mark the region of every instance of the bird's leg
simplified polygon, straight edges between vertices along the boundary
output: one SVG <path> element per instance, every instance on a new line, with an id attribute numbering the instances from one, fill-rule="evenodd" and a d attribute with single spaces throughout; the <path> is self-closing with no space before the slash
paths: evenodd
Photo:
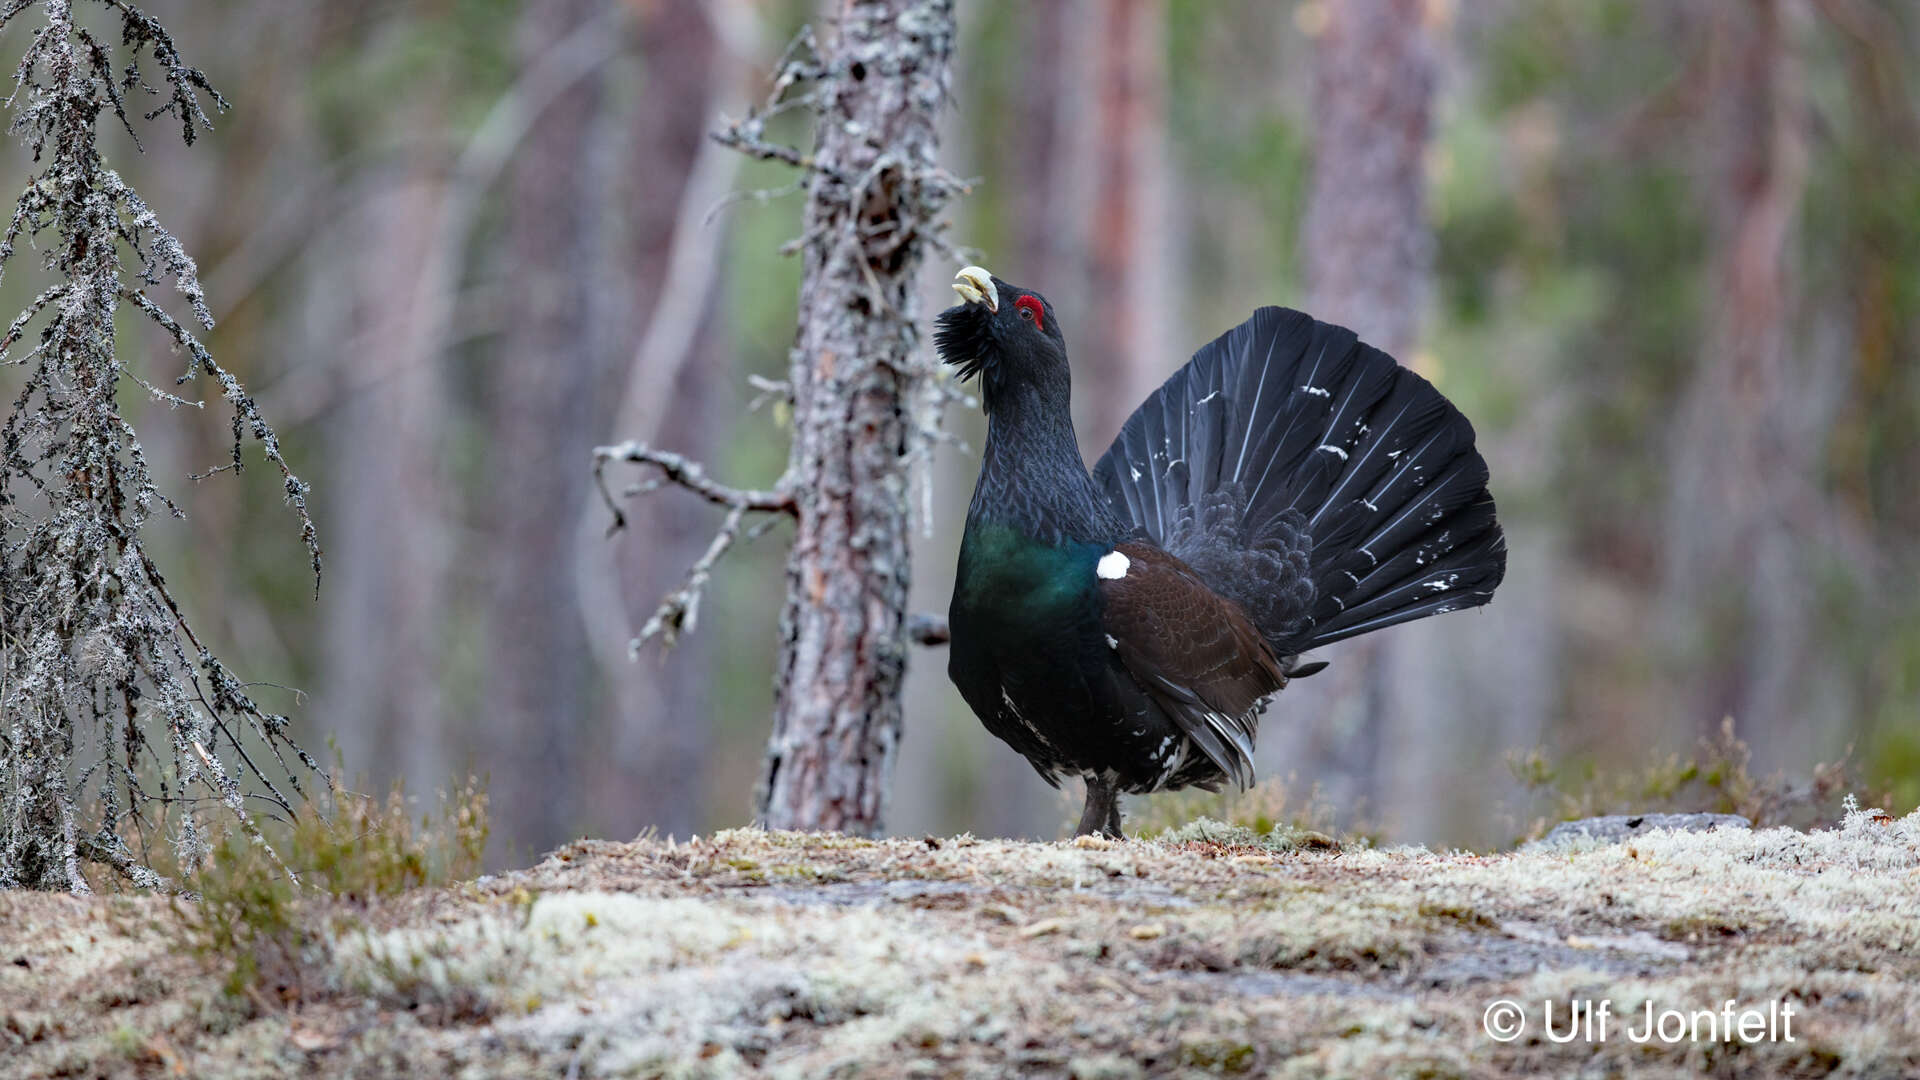
<path id="1" fill-rule="evenodd" d="M 1123 839 L 1121 799 L 1117 789 L 1111 798 L 1109 817 L 1105 832 L 1110 837 L 1116 839 Z"/>
<path id="2" fill-rule="evenodd" d="M 1087 798 L 1082 817 L 1076 829 L 1076 835 L 1100 835 L 1116 839 L 1121 838 L 1121 816 L 1118 790 L 1112 781 L 1089 775 L 1086 779 Z"/>

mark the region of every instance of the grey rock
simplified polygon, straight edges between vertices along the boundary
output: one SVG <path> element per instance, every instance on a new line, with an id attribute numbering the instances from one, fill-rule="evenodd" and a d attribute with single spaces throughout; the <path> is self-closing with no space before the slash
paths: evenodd
<path id="1" fill-rule="evenodd" d="M 1651 813 L 1635 815 L 1608 815 L 1565 822 L 1557 826 L 1541 839 L 1521 846 L 1523 851 L 1551 850 L 1583 842 L 1587 845 L 1614 843 L 1658 830 L 1707 831 L 1721 827 L 1750 829 L 1753 822 L 1741 815 L 1700 813 L 1685 814 Z"/>

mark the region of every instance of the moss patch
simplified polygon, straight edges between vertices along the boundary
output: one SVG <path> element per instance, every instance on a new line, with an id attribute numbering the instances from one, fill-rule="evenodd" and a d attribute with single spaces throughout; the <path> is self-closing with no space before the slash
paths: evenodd
<path id="1" fill-rule="evenodd" d="M 409 893 L 371 916 L 350 906 L 300 911 L 320 947 L 298 1003 L 232 999 L 218 967 L 180 947 L 180 916 L 162 901 L 0 894 L 0 1057 L 27 1074 L 262 1076 L 291 1072 L 480 1076 L 1007 1075 L 1517 1076 L 1587 1074 L 1781 1076 L 1913 1074 L 1920 1071 L 1920 820 L 1857 813 L 1833 829 L 1653 833 L 1619 844 L 1501 855 L 1307 846 L 1214 825 L 1153 841 L 1018 843 L 961 838 L 878 842 L 740 830 L 685 842 L 577 842 L 526 871 Z M 1606 997 L 1617 1014 L 1791 1001 L 1800 1019 L 1793 1042 L 1553 1043 L 1539 1034 L 1539 1008 Z M 1508 1044 L 1486 1037 L 1481 1014 L 1497 998 L 1525 1003 L 1536 1030 Z"/>

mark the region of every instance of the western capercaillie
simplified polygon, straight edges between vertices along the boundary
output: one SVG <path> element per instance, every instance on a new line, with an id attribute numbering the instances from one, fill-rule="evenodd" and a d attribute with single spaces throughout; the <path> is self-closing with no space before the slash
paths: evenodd
<path id="1" fill-rule="evenodd" d="M 1252 783 L 1256 727 L 1266 700 L 1289 681 L 1325 666 L 1300 659 L 1311 648 L 1406 621 L 1487 603 L 1505 572 L 1505 543 L 1471 425 L 1432 385 L 1345 329 L 1270 306 L 1203 347 L 1139 407 L 1090 473 L 1078 452 L 1069 410 L 1070 378 L 1064 336 L 1046 299 L 967 266 L 954 284 L 964 301 L 937 316 L 936 347 L 962 378 L 978 377 L 990 428 L 966 522 L 950 616 L 950 677 L 988 730 L 1020 751 L 1049 784 L 1079 774 L 1088 787 L 1079 833 L 1120 834 L 1119 794 Z"/>

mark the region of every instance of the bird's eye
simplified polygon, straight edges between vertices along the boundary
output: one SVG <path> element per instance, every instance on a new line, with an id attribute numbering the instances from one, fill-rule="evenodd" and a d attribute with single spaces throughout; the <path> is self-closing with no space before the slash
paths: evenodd
<path id="1" fill-rule="evenodd" d="M 1016 300 L 1015 305 L 1021 317 L 1032 324 L 1037 328 L 1043 327 L 1043 319 L 1041 302 L 1037 298 L 1030 295 L 1023 295 Z"/>

